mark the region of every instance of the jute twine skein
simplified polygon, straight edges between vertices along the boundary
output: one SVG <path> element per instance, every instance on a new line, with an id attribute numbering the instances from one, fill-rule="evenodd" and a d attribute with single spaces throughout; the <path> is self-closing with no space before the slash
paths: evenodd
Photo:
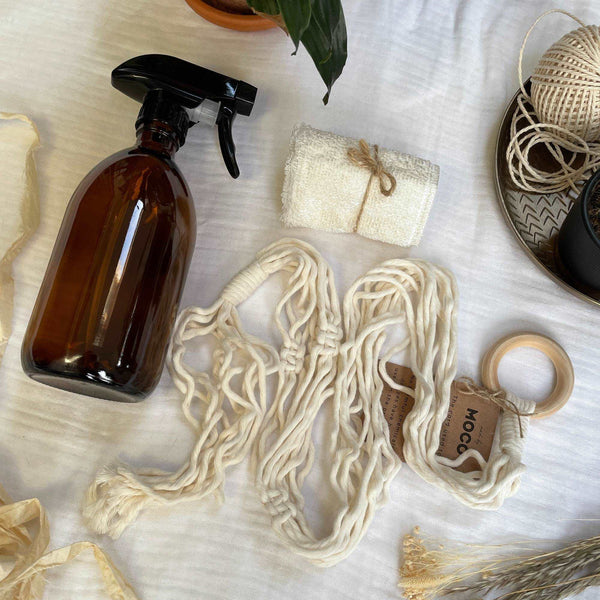
<path id="1" fill-rule="evenodd" d="M 594 142 L 600 140 L 600 31 L 597 25 L 585 26 L 579 19 L 573 17 L 582 27 L 565 35 L 544 54 L 534 71 L 531 87 L 531 99 L 536 113 L 542 122 L 557 125 L 589 142 Z"/>
<path id="2" fill-rule="evenodd" d="M 583 180 L 596 168 L 600 167 L 600 30 L 597 25 L 587 25 L 566 11 L 555 9 L 542 14 L 534 23 L 525 36 L 520 52 L 518 69 L 521 91 L 517 101 L 517 108 L 513 116 L 510 133 L 511 137 L 507 150 L 507 160 L 511 179 L 519 188 L 536 193 L 558 192 L 570 188 L 577 192 Z M 540 20 L 552 13 L 562 13 L 575 20 L 581 27 L 565 35 L 544 54 L 531 77 L 531 93 L 527 92 L 523 83 L 522 70 L 522 60 L 525 46 L 529 36 Z M 542 143 L 556 162 L 556 168 L 550 172 L 538 167 L 530 152 Z"/>

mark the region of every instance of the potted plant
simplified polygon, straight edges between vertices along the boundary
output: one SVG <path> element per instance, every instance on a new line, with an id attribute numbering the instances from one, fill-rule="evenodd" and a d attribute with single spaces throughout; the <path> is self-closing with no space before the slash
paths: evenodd
<path id="1" fill-rule="evenodd" d="M 347 56 L 347 36 L 344 15 L 341 0 L 185 0 L 193 9 L 208 20 L 222 26 L 244 31 L 258 30 L 278 26 L 288 33 L 295 47 L 294 55 L 301 44 L 305 47 L 312 59 L 327 88 L 323 101 L 327 105 L 332 86 L 342 72 Z"/>
<path id="2" fill-rule="evenodd" d="M 590 177 L 584 186 L 579 196 L 573 204 L 560 229 L 557 240 L 557 248 L 561 266 L 577 281 L 591 290 L 600 291 L 600 169 Z"/>

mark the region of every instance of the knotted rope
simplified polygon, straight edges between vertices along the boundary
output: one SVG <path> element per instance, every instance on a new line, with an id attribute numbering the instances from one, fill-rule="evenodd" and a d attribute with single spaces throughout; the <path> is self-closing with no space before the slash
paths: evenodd
<path id="1" fill-rule="evenodd" d="M 481 508 L 496 508 L 515 490 L 524 467 L 520 462 L 522 443 L 513 413 L 502 414 L 498 440 L 488 461 L 472 448 L 453 461 L 436 456 L 442 424 L 450 407 L 450 386 L 456 374 L 456 285 L 451 272 L 422 260 L 388 260 L 359 278 L 348 291 L 340 308 L 332 270 L 313 247 L 299 240 L 283 239 L 260 252 L 255 262 L 232 279 L 221 296 L 210 308 L 188 307 L 178 317 L 167 361 L 174 383 L 183 395 L 182 408 L 197 437 L 189 459 L 173 473 L 152 469 L 133 471 L 124 465 L 102 470 L 89 490 L 84 514 L 92 530 L 117 537 L 145 508 L 198 499 L 222 492 L 226 469 L 250 453 L 259 497 L 271 516 L 273 528 L 288 548 L 318 565 L 331 566 L 346 557 L 360 541 L 377 510 L 387 499 L 389 485 L 401 463 L 392 448 L 380 400 L 384 379 L 392 388 L 399 389 L 385 371 L 385 364 L 395 354 L 408 349 L 409 362 L 416 379 L 415 391 L 402 388 L 416 400 L 404 423 L 404 455 L 409 465 L 427 480 L 447 490 L 464 503 Z M 326 447 L 330 494 L 338 506 L 328 534 L 319 537 L 313 530 L 306 517 L 303 484 L 315 461 L 312 433 L 318 413 L 328 403 L 332 414 Z M 282 340 L 279 350 L 245 331 L 236 308 L 271 274 L 282 272 L 289 277 L 275 310 L 274 320 Z M 184 362 L 188 340 L 211 335 L 214 341 L 213 364 L 210 372 L 197 372 Z M 385 349 L 388 328 L 403 325 L 407 333 L 404 341 Z M 482 469 L 463 474 L 452 467 L 473 456 Z M 513 399 L 522 413 L 532 405 Z M 276 377 L 276 386 L 269 387 L 269 377 Z M 275 389 L 269 406 L 269 389 Z"/>
<path id="2" fill-rule="evenodd" d="M 394 176 L 388 171 L 384 167 L 379 157 L 379 146 L 374 144 L 372 156 L 369 144 L 364 139 L 360 139 L 358 148 L 349 148 L 347 152 L 348 157 L 355 165 L 370 170 L 370 175 L 365 192 L 363 196 L 358 215 L 354 227 L 356 233 L 358 228 L 370 190 L 373 180 L 378 179 L 381 193 L 387 197 L 391 196 L 396 188 L 397 182 Z"/>

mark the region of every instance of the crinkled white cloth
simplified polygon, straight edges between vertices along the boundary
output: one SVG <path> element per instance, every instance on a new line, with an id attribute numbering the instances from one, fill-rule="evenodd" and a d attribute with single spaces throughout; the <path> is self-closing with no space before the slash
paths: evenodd
<path id="1" fill-rule="evenodd" d="M 239 180 L 230 179 L 220 156 L 216 132 L 195 125 L 176 158 L 196 200 L 198 239 L 182 303 L 208 306 L 236 272 L 245 267 L 259 249 L 291 232 L 280 225 L 280 196 L 291 131 L 298 122 L 424 157 L 441 167 L 440 185 L 420 245 L 410 250 L 412 258 L 424 258 L 453 270 L 461 292 L 458 322 L 459 373 L 476 377 L 483 353 L 498 337 L 517 329 L 533 329 L 552 336 L 563 345 L 575 365 L 576 383 L 572 400 L 552 418 L 532 421 L 523 458 L 528 467 L 518 493 L 497 512 L 479 512 L 461 505 L 405 467 L 392 483 L 390 502 L 374 517 L 367 535 L 349 559 L 325 572 L 298 559 L 280 545 L 244 465 L 232 468 L 225 490 L 225 505 L 202 504 L 157 511 L 136 523 L 116 542 L 99 538 L 143 600 L 306 600 L 399 598 L 397 578 L 401 537 L 417 524 L 432 535 L 478 543 L 535 537 L 572 538 L 600 531 L 595 523 L 570 519 L 600 517 L 599 375 L 600 353 L 600 309 L 583 303 L 550 280 L 527 258 L 505 223 L 494 194 L 493 147 L 502 113 L 518 86 L 515 71 L 518 49 L 528 25 L 551 4 L 546 0 L 345 0 L 350 58 L 327 107 L 322 106 L 323 86 L 304 49 L 293 58 L 291 41 L 279 30 L 244 35 L 206 24 L 181 0 L 0 0 L 0 108 L 31 115 L 41 131 L 42 146 L 36 153 L 42 222 L 14 264 L 15 298 L 12 334 L 0 370 L 0 481 L 17 498 L 39 497 L 52 522 L 52 543 L 58 547 L 90 536 L 79 514 L 83 494 L 99 467 L 119 458 L 136 467 L 151 464 L 170 471 L 184 461 L 194 440 L 182 422 L 179 394 L 166 374 L 154 395 L 138 405 L 122 405 L 76 396 L 32 382 L 20 370 L 20 344 L 69 198 L 87 171 L 113 152 L 133 143 L 138 104 L 110 87 L 110 71 L 128 57 L 151 52 L 170 53 L 242 79 L 260 88 L 253 115 L 236 119 L 233 130 L 241 171 Z M 341 295 L 360 274 L 384 260 L 408 255 L 408 250 L 360 237 L 302 229 L 290 233 L 315 245 L 335 270 L 337 289 Z M 514 351 L 501 364 L 500 380 L 523 398 L 543 396 L 551 379 L 547 364 L 533 351 Z M 104 599 L 95 564 L 61 571 L 49 577 L 48 600 Z M 278 341 L 270 317 L 282 283 L 275 278 L 240 311 L 252 334 Z M 324 535 L 332 502 L 318 476 L 305 481 L 306 511 L 313 527 Z M 558 15 L 533 36 L 524 71 L 530 71 L 547 46 L 572 27 Z M 560 5 L 591 24 L 600 22 L 597 0 L 562 0 Z M 207 355 L 191 352 L 189 361 L 201 371 L 209 364 Z M 597 600 L 597 590 L 590 590 L 576 600 Z M 313 441 L 318 452 L 325 441 L 317 429 Z"/>
<path id="2" fill-rule="evenodd" d="M 439 167 L 426 160 L 396 151 L 379 148 L 379 157 L 384 169 L 395 178 L 397 185 L 390 197 L 381 193 L 378 179 L 369 184 L 371 170 L 354 164 L 348 157 L 348 150 L 358 146 L 358 140 L 319 130 L 304 124 L 294 127 L 285 168 L 285 177 L 282 195 L 282 221 L 288 227 L 308 227 L 331 232 L 356 232 L 365 237 L 405 247 L 416 245 L 420 242 L 438 184 Z"/>

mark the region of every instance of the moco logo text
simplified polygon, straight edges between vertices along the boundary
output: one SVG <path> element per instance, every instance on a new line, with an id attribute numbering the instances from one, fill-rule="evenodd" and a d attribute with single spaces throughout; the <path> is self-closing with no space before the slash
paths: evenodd
<path id="1" fill-rule="evenodd" d="M 472 440 L 472 435 L 471 435 L 475 428 L 477 410 L 468 408 L 466 412 L 465 419 L 462 425 L 462 431 L 459 437 L 460 442 L 457 446 L 456 450 L 459 455 L 469 449 L 468 445 Z"/>

